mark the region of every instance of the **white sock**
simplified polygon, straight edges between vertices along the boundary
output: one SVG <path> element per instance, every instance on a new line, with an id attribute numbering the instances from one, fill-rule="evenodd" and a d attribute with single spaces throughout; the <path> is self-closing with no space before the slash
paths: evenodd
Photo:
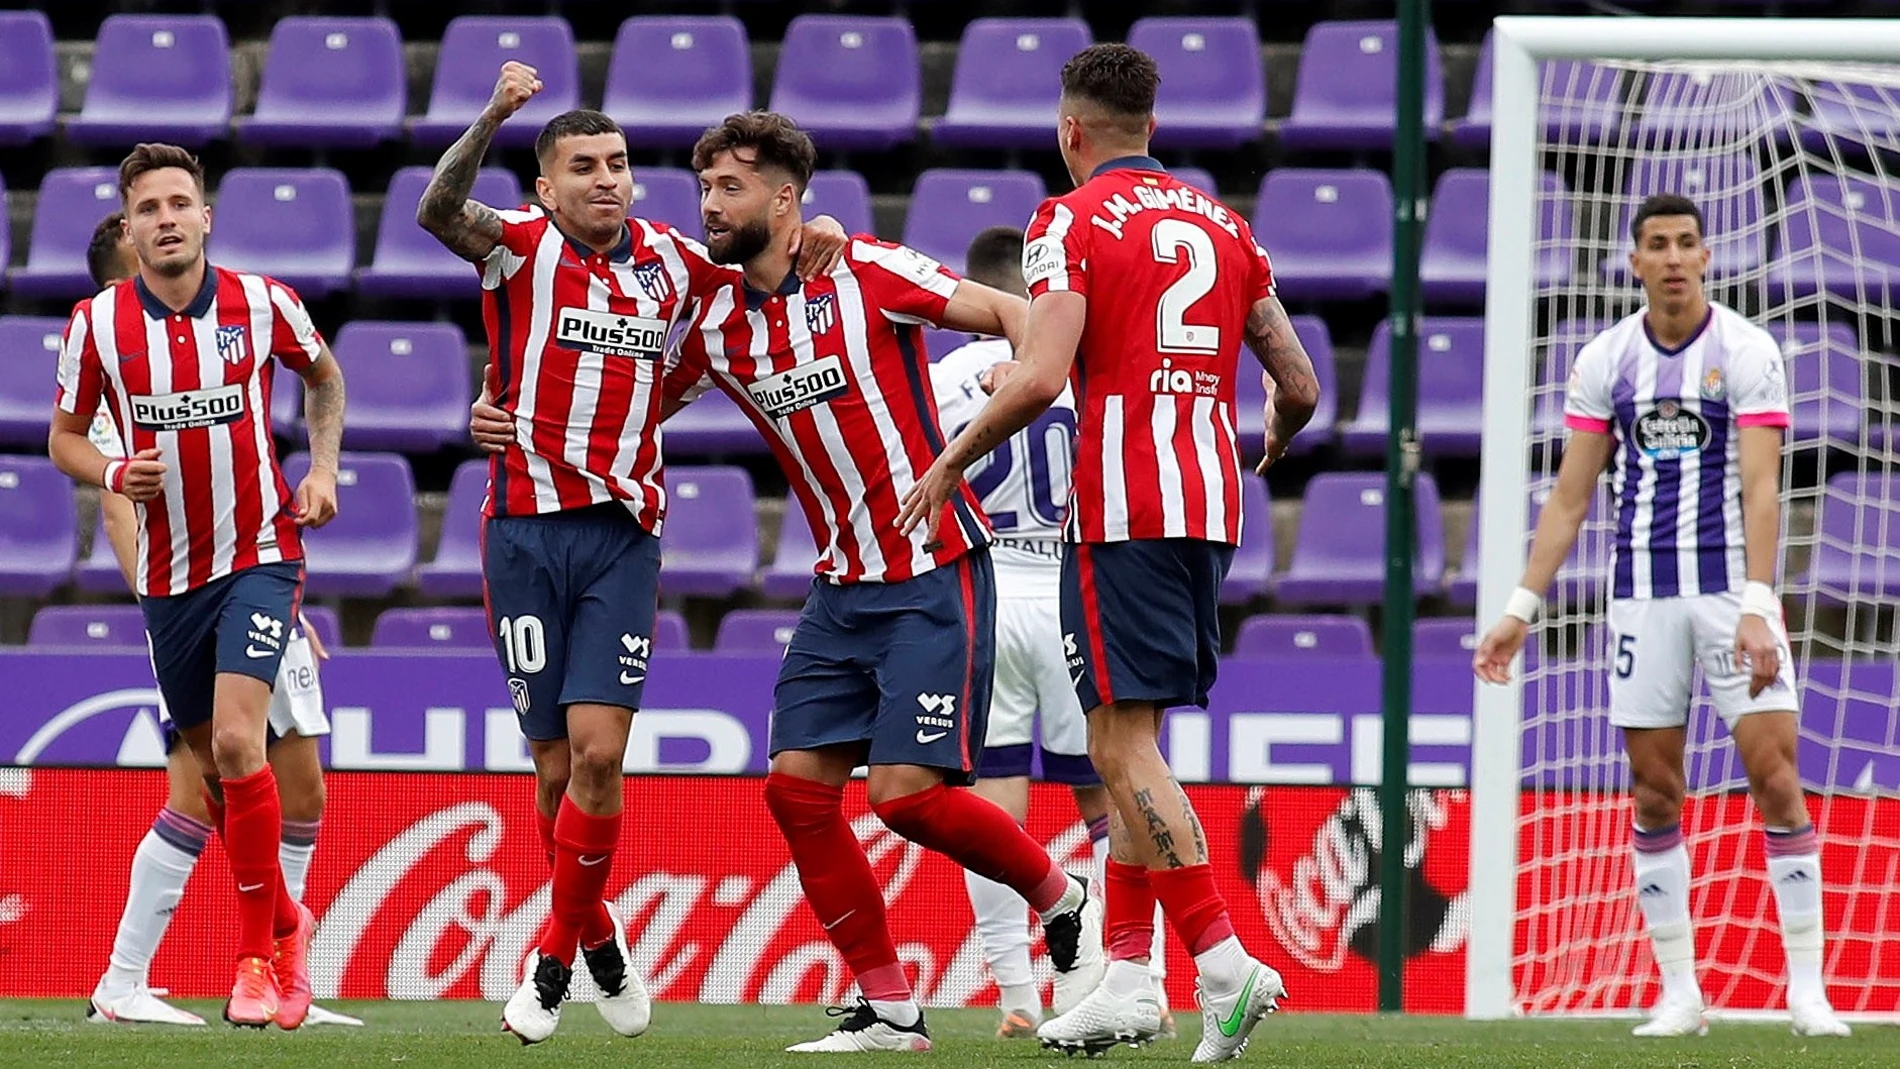
<path id="1" fill-rule="evenodd" d="M 1101 835 L 1096 835 L 1094 823 L 1089 824 L 1090 844 L 1093 866 L 1090 875 L 1092 884 L 1099 889 L 1105 888 L 1105 866 L 1110 851 L 1106 816 L 1101 821 Z"/>
<path id="2" fill-rule="evenodd" d="M 1824 935 L 1822 904 L 1822 879 L 1818 847 L 1811 827 L 1790 831 L 1773 828 L 1767 829 L 1768 850 L 1767 867 L 1776 900 L 1789 974 L 1789 1003 L 1827 998 L 1821 972 Z"/>
<path id="3" fill-rule="evenodd" d="M 1006 1013 L 1019 1013 L 1033 1020 L 1041 1020 L 1043 1008 L 1037 986 L 1032 982 L 1021 985 L 999 985 L 999 1009 Z"/>
<path id="4" fill-rule="evenodd" d="M 1165 951 L 1168 928 L 1167 922 L 1161 907 L 1157 903 L 1154 920 L 1154 932 L 1149 963 L 1150 970 L 1156 979 L 1160 980 L 1166 977 Z"/>
<path id="5" fill-rule="evenodd" d="M 1068 875 L 1066 888 L 1061 896 L 1049 909 L 1041 912 L 1041 917 L 1045 918 L 1059 915 L 1081 908 L 1087 897 L 1087 891 L 1083 884 L 1072 875 Z"/>
<path id="6" fill-rule="evenodd" d="M 1148 968 L 1127 959 L 1110 960 L 1105 976 L 1104 983 L 1110 993 L 1119 996 L 1136 996 L 1153 993 L 1154 978 Z"/>
<path id="7" fill-rule="evenodd" d="M 1696 977 L 1694 937 L 1689 914 L 1689 863 L 1686 848 L 1682 845 L 1679 825 L 1653 832 L 1636 829 L 1633 870 L 1638 900 L 1653 945 L 1653 953 L 1661 976 L 1664 999 L 1691 998 L 1700 1002 L 1701 995 Z"/>
<path id="8" fill-rule="evenodd" d="M 1034 986 L 1030 955 L 1031 942 L 1028 906 L 1024 899 L 1006 886 L 966 871 L 964 877 L 985 959 L 996 983 L 1002 988 Z"/>
<path id="9" fill-rule="evenodd" d="M 282 839 L 280 845 L 280 866 L 288 892 L 293 900 L 301 903 L 304 898 L 308 870 L 314 855 L 316 837 L 320 825 L 319 821 L 296 821 L 284 820 L 282 827 Z"/>
<path id="10" fill-rule="evenodd" d="M 868 1000 L 870 1005 L 879 1017 L 890 1023 L 903 1027 L 915 1025 L 921 1019 L 921 1009 L 913 998 L 901 1001 Z"/>
<path id="11" fill-rule="evenodd" d="M 1221 991 L 1235 990 L 1244 985 L 1255 963 L 1235 936 L 1229 936 L 1193 957 L 1204 984 L 1209 989 Z"/>
<path id="12" fill-rule="evenodd" d="M 145 984 L 150 963 L 169 926 L 172 916 L 211 829 L 165 808 L 138 845 L 133 858 L 125 907 L 114 939 L 108 971 L 100 983 L 101 991 L 124 992 Z"/>

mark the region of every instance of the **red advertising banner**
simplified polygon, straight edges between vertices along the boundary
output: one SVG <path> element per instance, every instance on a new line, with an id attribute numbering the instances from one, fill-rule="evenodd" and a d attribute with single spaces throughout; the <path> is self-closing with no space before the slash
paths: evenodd
<path id="1" fill-rule="evenodd" d="M 549 905 L 548 878 L 532 818 L 532 779 L 504 774 L 332 773 L 328 806 L 306 898 L 321 919 L 312 960 L 319 998 L 506 998 Z M 837 1001 L 847 993 L 849 974 L 807 908 L 756 779 L 732 777 L 631 777 L 627 782 L 627 833 L 610 888 L 628 924 L 636 965 L 658 998 L 715 1003 Z M 1189 786 L 1215 854 L 1216 869 L 1242 939 L 1286 974 L 1294 1011 L 1368 1011 L 1376 1005 L 1373 951 L 1379 830 L 1373 791 L 1349 788 Z M 164 776 L 140 771 L 6 769 L 0 789 L 0 995 L 85 997 L 104 967 L 123 900 L 131 855 L 163 798 Z M 885 830 L 869 812 L 860 784 L 847 794 L 847 808 L 885 886 L 895 936 L 923 999 L 934 1005 L 980 1004 L 993 999 L 959 869 Z M 1452 1013 L 1462 1008 L 1468 803 L 1463 791 L 1419 791 L 1412 797 L 1413 835 L 1405 847 L 1412 876 L 1413 928 L 1408 947 L 1408 1009 Z M 228 990 L 233 944 L 231 887 L 223 854 L 215 842 L 205 852 L 152 969 L 152 982 L 182 997 L 216 997 Z M 1036 785 L 1029 831 L 1070 864 L 1088 865 L 1087 839 L 1066 789 Z M 1191 1006 L 1193 971 L 1182 947 L 1171 939 L 1168 989 L 1174 1005 Z M 574 994 L 588 996 L 583 970 Z"/>

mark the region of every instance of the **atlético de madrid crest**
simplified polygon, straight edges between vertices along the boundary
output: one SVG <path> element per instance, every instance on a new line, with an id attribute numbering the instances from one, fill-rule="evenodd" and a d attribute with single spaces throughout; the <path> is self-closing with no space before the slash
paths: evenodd
<path id="1" fill-rule="evenodd" d="M 836 317 L 834 294 L 823 294 L 812 298 L 805 305 L 805 314 L 808 330 L 813 334 L 821 334 L 829 331 L 835 325 Z"/>
<path id="2" fill-rule="evenodd" d="M 233 365 L 242 363 L 246 357 L 246 327 L 239 325 L 222 325 L 215 328 L 215 342 L 219 356 L 226 362 Z"/>
<path id="3" fill-rule="evenodd" d="M 669 298 L 669 286 L 664 265 L 658 262 L 647 262 L 635 266 L 632 271 L 634 282 L 651 300 L 663 302 Z"/>

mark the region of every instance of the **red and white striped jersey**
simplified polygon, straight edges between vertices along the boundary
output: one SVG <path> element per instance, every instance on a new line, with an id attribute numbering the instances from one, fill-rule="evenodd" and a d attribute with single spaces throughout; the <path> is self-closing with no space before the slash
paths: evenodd
<path id="1" fill-rule="evenodd" d="M 1086 323 L 1071 377 L 1078 410 L 1078 438 L 1066 537 L 1079 543 L 1188 537 L 1236 545 L 1241 538 L 1240 457 L 1235 428 L 1235 380 L 1246 321 L 1255 302 L 1274 293 L 1271 265 L 1244 220 L 1221 203 L 1171 177 L 1153 158 L 1131 157 L 1108 162 L 1076 190 L 1040 205 L 1026 234 L 1023 271 L 1033 299 L 1051 291 L 1073 291 L 1087 297 Z"/>
<path id="2" fill-rule="evenodd" d="M 137 593 L 147 596 L 179 595 L 247 567 L 304 557 L 290 489 L 278 466 L 269 424 L 274 357 L 295 372 L 313 365 L 324 344 L 302 303 L 289 287 L 266 277 L 211 266 L 193 303 L 177 313 L 166 307 L 136 278 L 116 283 L 74 307 L 59 362 L 57 405 L 66 413 L 94 414 L 103 400 L 128 454 L 157 447 L 167 467 L 160 496 L 136 506 L 139 520 Z"/>
<path id="3" fill-rule="evenodd" d="M 938 530 L 901 533 L 897 523 L 901 500 L 944 448 L 922 335 L 922 324 L 938 324 L 959 279 L 940 264 L 908 248 L 857 234 L 830 275 L 802 284 L 791 274 L 774 294 L 748 289 L 739 271 L 728 271 L 725 284 L 701 297 L 666 380 L 667 396 L 688 399 L 715 385 L 734 399 L 764 435 L 799 501 L 821 552 L 814 571 L 834 583 L 902 581 L 951 562 L 990 539 L 988 524 L 967 484 L 961 487 Z"/>
<path id="4" fill-rule="evenodd" d="M 695 287 L 713 284 L 712 265 L 700 245 L 663 224 L 632 218 L 623 242 L 603 254 L 567 237 L 539 207 L 500 211 L 504 233 L 481 265 L 484 318 L 490 346 L 488 384 L 496 405 L 515 416 L 516 443 L 491 459 L 486 515 L 534 515 L 617 501 L 625 505 L 644 529 L 659 535 L 666 508 L 660 428 L 660 379 L 668 336 Z"/>

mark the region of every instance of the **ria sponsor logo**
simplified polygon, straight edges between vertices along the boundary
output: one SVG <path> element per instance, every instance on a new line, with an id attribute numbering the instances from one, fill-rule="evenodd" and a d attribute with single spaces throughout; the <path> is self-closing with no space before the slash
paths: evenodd
<path id="1" fill-rule="evenodd" d="M 1150 388 L 1153 393 L 1189 395 L 1218 396 L 1221 382 L 1220 376 L 1212 372 L 1175 367 L 1171 359 L 1164 358 L 1160 366 L 1150 376 Z"/>
<path id="2" fill-rule="evenodd" d="M 666 321 L 594 310 L 565 307 L 557 312 L 555 338 L 557 344 L 569 348 L 628 358 L 655 360 L 664 352 L 668 326 Z"/>
<path id="3" fill-rule="evenodd" d="M 830 355 L 752 383 L 747 388 L 752 399 L 768 417 L 779 419 L 839 397 L 846 392 L 849 382 L 840 356 Z"/>
<path id="4" fill-rule="evenodd" d="M 132 418 L 139 427 L 154 431 L 178 431 L 232 423 L 241 417 L 245 410 L 244 388 L 239 383 L 210 388 L 159 395 L 133 395 L 130 399 Z"/>

